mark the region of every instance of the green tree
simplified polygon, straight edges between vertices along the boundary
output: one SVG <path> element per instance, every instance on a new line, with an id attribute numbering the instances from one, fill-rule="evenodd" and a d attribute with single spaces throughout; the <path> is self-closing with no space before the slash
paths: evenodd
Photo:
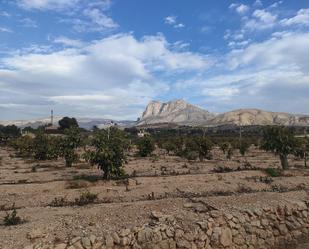
<path id="1" fill-rule="evenodd" d="M 296 156 L 303 159 L 304 161 L 304 166 L 307 167 L 308 167 L 307 163 L 307 159 L 309 155 L 309 139 L 307 136 L 306 138 L 298 140 L 297 143 L 297 145 L 295 151 L 295 156 Z"/>
<path id="2" fill-rule="evenodd" d="M 128 146 L 128 142 L 126 136 L 123 131 L 120 130 L 115 127 L 113 127 L 108 130 L 99 130 L 95 132 L 91 143 L 95 150 L 87 150 L 85 157 L 92 165 L 97 165 L 103 172 L 103 179 L 109 179 L 112 177 L 118 177 L 124 174 L 122 167 L 125 162 L 126 158 L 125 151 Z"/>
<path id="3" fill-rule="evenodd" d="M 231 159 L 231 158 L 233 154 L 233 145 L 232 147 L 231 143 L 227 142 L 222 142 L 224 143 L 220 143 L 219 146 L 223 153 L 226 159 Z"/>
<path id="4" fill-rule="evenodd" d="M 245 155 L 249 149 L 250 147 L 250 143 L 249 143 L 246 141 L 241 141 L 241 143 L 239 145 L 239 151 L 242 156 L 246 156 Z"/>
<path id="5" fill-rule="evenodd" d="M 262 144 L 261 148 L 267 151 L 270 151 L 279 156 L 282 168 L 285 169 L 283 170 L 288 169 L 289 165 L 288 164 L 288 156 L 289 154 L 293 154 L 295 152 L 296 144 L 296 140 L 292 131 L 291 132 L 288 128 L 282 127 L 269 127 L 263 130 L 263 137 Z"/>
<path id="6" fill-rule="evenodd" d="M 139 139 L 137 143 L 138 153 L 139 156 L 144 157 L 150 156 L 155 149 L 155 144 L 153 140 L 150 136 L 146 136 L 144 137 Z"/>
<path id="7" fill-rule="evenodd" d="M 61 153 L 65 160 L 66 165 L 67 167 L 71 167 L 73 163 L 77 161 L 78 159 L 78 155 L 75 151 L 81 144 L 81 136 L 78 128 L 76 127 L 71 127 L 70 129 L 66 129 L 65 131 L 65 135 L 61 140 Z"/>
<path id="8" fill-rule="evenodd" d="M 62 119 L 58 121 L 59 125 L 61 130 L 70 129 L 72 127 L 79 127 L 77 120 L 73 117 L 71 118 L 67 117 L 63 117 Z"/>
<path id="9" fill-rule="evenodd" d="M 33 141 L 33 148 L 34 158 L 38 160 L 46 160 L 48 159 L 49 145 L 48 136 L 45 134 L 41 130 L 37 132 Z"/>
<path id="10" fill-rule="evenodd" d="M 199 157 L 200 161 L 204 161 L 203 160 L 211 157 L 211 152 L 213 145 L 212 141 L 206 137 L 196 137 L 194 140 L 194 141 L 197 145 L 197 150 Z"/>

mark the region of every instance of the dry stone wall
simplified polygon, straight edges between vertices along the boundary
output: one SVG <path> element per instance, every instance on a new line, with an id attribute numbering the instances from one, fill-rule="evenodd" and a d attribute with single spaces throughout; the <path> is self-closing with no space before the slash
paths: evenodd
<path id="1" fill-rule="evenodd" d="M 309 238 L 309 201 L 301 201 L 275 207 L 259 208 L 250 209 L 227 212 L 216 210 L 209 211 L 199 220 L 193 220 L 189 223 L 180 218 L 155 212 L 152 213 L 153 221 L 148 224 L 130 229 L 126 229 L 105 235 L 104 238 L 99 238 L 92 235 L 88 237 L 77 237 L 65 243 L 55 245 L 45 244 L 36 244 L 25 247 L 25 249 L 55 248 L 56 249 L 82 249 L 133 248 L 138 249 L 142 248 L 165 249 L 183 248 L 192 249 L 206 248 L 207 249 L 247 249 L 278 248 L 288 243 L 292 243 L 302 238 Z"/>

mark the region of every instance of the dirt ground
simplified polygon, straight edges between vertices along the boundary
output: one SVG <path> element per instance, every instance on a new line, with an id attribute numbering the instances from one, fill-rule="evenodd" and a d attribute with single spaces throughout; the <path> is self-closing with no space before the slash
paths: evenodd
<path id="1" fill-rule="evenodd" d="M 269 205 L 306 197 L 309 189 L 309 170 L 302 167 L 304 162 L 290 158 L 291 169 L 286 171 L 283 176 L 271 178 L 261 169 L 270 167 L 275 168 L 280 167 L 278 158 L 271 154 L 252 147 L 246 157 L 242 157 L 236 153 L 230 161 L 226 160 L 218 148 L 213 151 L 213 160 L 190 162 L 175 156 L 169 156 L 161 151 L 156 151 L 156 156 L 148 158 L 140 158 L 130 155 L 125 170 L 130 176 L 129 180 L 120 180 L 104 181 L 100 179 L 101 171 L 84 162 L 80 162 L 70 168 L 65 168 L 63 160 L 38 162 L 15 157 L 14 151 L 8 148 L 0 148 L 0 239 L 3 248 L 20 248 L 30 243 L 29 231 L 39 231 L 38 241 L 66 241 L 66 239 L 85 234 L 93 234 L 99 237 L 105 232 L 138 225 L 150 221 L 150 212 L 157 211 L 168 214 L 175 214 L 190 218 L 201 214 L 185 207 L 190 198 L 202 199 L 217 208 L 224 209 L 235 209 L 247 207 Z M 72 204 L 59 207 L 50 206 L 55 198 L 63 198 L 67 203 L 71 203 L 87 189 L 92 193 L 98 194 L 98 200 L 93 204 L 81 207 Z M 3 219 L 14 202 L 17 209 L 18 215 L 26 221 L 22 224 L 8 227 L 2 224 Z M 231 172 L 220 173 L 216 170 L 219 166 L 233 169 Z M 298 249 L 309 248 L 307 243 Z"/>

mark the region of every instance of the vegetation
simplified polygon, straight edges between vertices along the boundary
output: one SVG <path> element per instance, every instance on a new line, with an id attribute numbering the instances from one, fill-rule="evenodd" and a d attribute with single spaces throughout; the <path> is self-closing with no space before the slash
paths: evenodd
<path id="1" fill-rule="evenodd" d="M 309 155 L 309 139 L 307 136 L 306 138 L 298 140 L 297 143 L 295 151 L 295 156 L 304 160 L 304 167 L 308 167 L 307 163 L 307 159 Z"/>
<path id="2" fill-rule="evenodd" d="M 103 172 L 103 179 L 110 179 L 113 177 L 118 177 L 124 175 L 124 172 L 122 168 L 126 158 L 125 151 L 128 147 L 128 143 L 125 133 L 114 127 L 109 130 L 111 131 L 103 130 L 96 131 L 90 144 L 94 147 L 94 150 L 87 150 L 85 157 L 92 165 L 97 165 Z"/>
<path id="3" fill-rule="evenodd" d="M 296 144 L 296 140 L 294 137 L 294 133 L 290 130 L 284 127 L 269 127 L 264 130 L 263 134 L 262 149 L 273 152 L 274 153 L 280 157 L 281 165 L 284 170 L 289 168 L 288 161 L 288 155 L 295 153 Z"/>
<path id="4" fill-rule="evenodd" d="M 272 168 L 269 168 L 265 169 L 265 172 L 268 176 L 273 177 L 279 177 L 281 174 L 281 172 L 276 169 Z"/>
<path id="5" fill-rule="evenodd" d="M 71 127 L 70 129 L 65 130 L 65 137 L 61 139 L 61 155 L 64 157 L 65 161 L 67 167 L 71 167 L 73 163 L 77 161 L 78 159 L 78 155 L 75 151 L 81 143 L 81 138 L 79 130 L 75 127 Z"/>
<path id="6" fill-rule="evenodd" d="M 59 127 L 59 129 L 63 130 L 68 129 L 75 127 L 79 127 L 77 120 L 74 118 L 65 117 L 63 118 L 62 119 L 58 121 Z"/>
<path id="7" fill-rule="evenodd" d="M 0 125 L 0 145 L 1 143 L 5 143 L 10 139 L 19 137 L 21 135 L 21 131 L 20 130 L 17 126 L 13 125 L 10 125 L 6 126 Z"/>
<path id="8" fill-rule="evenodd" d="M 4 218 L 4 225 L 7 226 L 12 226 L 17 225 L 21 223 L 22 223 L 22 219 L 17 215 L 17 211 L 15 207 L 15 202 L 12 207 L 12 211 L 11 213 L 7 213 L 5 217 Z"/>
<path id="9" fill-rule="evenodd" d="M 137 143 L 138 153 L 138 155 L 142 157 L 146 157 L 151 155 L 155 148 L 155 144 L 153 140 L 150 136 L 146 136 L 144 137 L 139 139 Z"/>
<path id="10" fill-rule="evenodd" d="M 82 192 L 80 196 L 77 198 L 75 200 L 74 204 L 80 206 L 88 205 L 89 204 L 93 203 L 97 200 L 98 196 L 97 194 L 92 193 L 87 190 L 83 192 Z"/>
<path id="11" fill-rule="evenodd" d="M 233 154 L 233 147 L 231 143 L 227 142 L 222 142 L 224 143 L 220 143 L 219 146 L 223 153 L 225 157 L 225 158 L 230 160 Z"/>

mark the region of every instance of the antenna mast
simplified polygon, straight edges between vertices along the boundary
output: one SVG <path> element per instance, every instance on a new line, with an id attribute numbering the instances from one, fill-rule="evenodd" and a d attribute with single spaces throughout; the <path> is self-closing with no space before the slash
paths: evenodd
<path id="1" fill-rule="evenodd" d="M 53 126 L 53 117 L 54 119 L 53 114 L 53 110 L 51 110 L 51 126 Z"/>

